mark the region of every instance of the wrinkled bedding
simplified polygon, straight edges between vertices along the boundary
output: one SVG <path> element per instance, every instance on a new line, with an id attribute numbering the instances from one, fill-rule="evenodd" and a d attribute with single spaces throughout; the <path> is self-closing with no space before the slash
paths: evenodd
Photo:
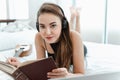
<path id="1" fill-rule="evenodd" d="M 118 45 L 103 44 L 91 42 L 84 42 L 87 47 L 88 51 L 87 56 L 85 60 L 86 60 L 85 62 L 86 66 L 85 67 L 86 71 L 85 75 L 97 74 L 102 73 L 110 72 L 116 70 L 114 71 L 119 70 L 120 70 L 120 65 L 119 60 L 120 62 L 119 56 L 120 50 L 119 52 L 120 46 Z M 4 60 L 6 59 L 5 56 L 9 57 L 7 56 L 12 56 L 14 55 L 14 51 L 12 50 L 8 51 L 0 52 L 0 60 L 6 61 Z M 21 58 L 18 59 L 21 61 L 23 61 L 31 59 L 35 59 L 35 48 L 32 53 L 33 54 L 27 57 Z M 4 80 L 4 78 L 8 78 L 9 80 L 13 80 L 10 76 L 1 71 L 0 72 L 0 80 Z M 10 54 L 12 55 L 9 55 Z"/>

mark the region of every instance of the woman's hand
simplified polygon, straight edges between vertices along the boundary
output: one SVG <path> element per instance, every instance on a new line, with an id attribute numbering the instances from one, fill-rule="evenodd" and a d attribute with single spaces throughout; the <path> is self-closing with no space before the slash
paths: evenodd
<path id="1" fill-rule="evenodd" d="M 8 63 L 16 67 L 18 67 L 20 64 L 20 62 L 14 57 L 10 58 L 8 58 L 7 61 Z"/>
<path id="2" fill-rule="evenodd" d="M 53 69 L 52 72 L 48 72 L 47 75 L 48 78 L 56 78 L 68 76 L 70 74 L 67 70 L 66 68 L 56 68 L 58 69 Z"/>

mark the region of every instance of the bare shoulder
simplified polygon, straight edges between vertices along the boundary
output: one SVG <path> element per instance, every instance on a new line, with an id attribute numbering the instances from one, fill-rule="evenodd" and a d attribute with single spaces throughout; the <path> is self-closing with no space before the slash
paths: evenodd
<path id="1" fill-rule="evenodd" d="M 36 32 L 35 41 L 35 45 L 37 56 L 38 59 L 44 58 L 45 56 L 44 52 L 45 53 L 44 41 L 41 36 L 39 32 L 37 34 Z"/>
<path id="2" fill-rule="evenodd" d="M 39 33 L 39 32 L 36 33 L 36 38 L 42 37 L 41 36 Z"/>
<path id="3" fill-rule="evenodd" d="M 83 43 L 80 33 L 76 31 L 71 31 L 70 33 L 73 46 L 74 50 L 75 48 L 79 47 L 80 48 L 81 47 Z M 76 46 L 77 46 L 78 47 L 76 47 Z"/>
<path id="4" fill-rule="evenodd" d="M 35 44 L 38 45 L 36 44 L 43 45 L 43 40 L 40 34 L 38 33 L 40 32 L 36 33 L 35 40 Z"/>
<path id="5" fill-rule="evenodd" d="M 72 30 L 70 31 L 71 39 L 74 40 L 81 40 L 81 36 L 79 32 Z"/>

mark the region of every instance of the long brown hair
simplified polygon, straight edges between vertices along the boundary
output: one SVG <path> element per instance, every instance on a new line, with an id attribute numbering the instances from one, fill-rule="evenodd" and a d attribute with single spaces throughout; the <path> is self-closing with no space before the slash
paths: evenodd
<path id="1" fill-rule="evenodd" d="M 59 68 L 60 67 L 66 67 L 69 71 L 69 67 L 71 63 L 72 55 L 73 51 L 71 38 L 70 35 L 70 31 L 68 22 L 61 7 L 55 4 L 51 3 L 44 3 L 40 8 L 37 15 L 37 20 L 38 22 L 38 18 L 41 14 L 46 13 L 51 13 L 59 17 L 61 20 L 62 29 L 61 34 L 59 40 L 59 45 L 58 43 L 59 46 L 56 53 L 55 52 L 56 58 L 55 60 Z M 65 24 L 64 23 L 63 25 L 64 21 L 66 21 Z M 64 27 L 66 28 L 63 28 Z"/>

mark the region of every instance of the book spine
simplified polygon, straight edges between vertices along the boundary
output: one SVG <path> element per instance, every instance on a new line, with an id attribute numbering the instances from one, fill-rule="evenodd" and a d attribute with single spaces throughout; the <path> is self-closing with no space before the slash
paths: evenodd
<path id="1" fill-rule="evenodd" d="M 15 80 L 30 80 L 23 72 L 18 69 L 11 75 L 13 76 Z"/>

